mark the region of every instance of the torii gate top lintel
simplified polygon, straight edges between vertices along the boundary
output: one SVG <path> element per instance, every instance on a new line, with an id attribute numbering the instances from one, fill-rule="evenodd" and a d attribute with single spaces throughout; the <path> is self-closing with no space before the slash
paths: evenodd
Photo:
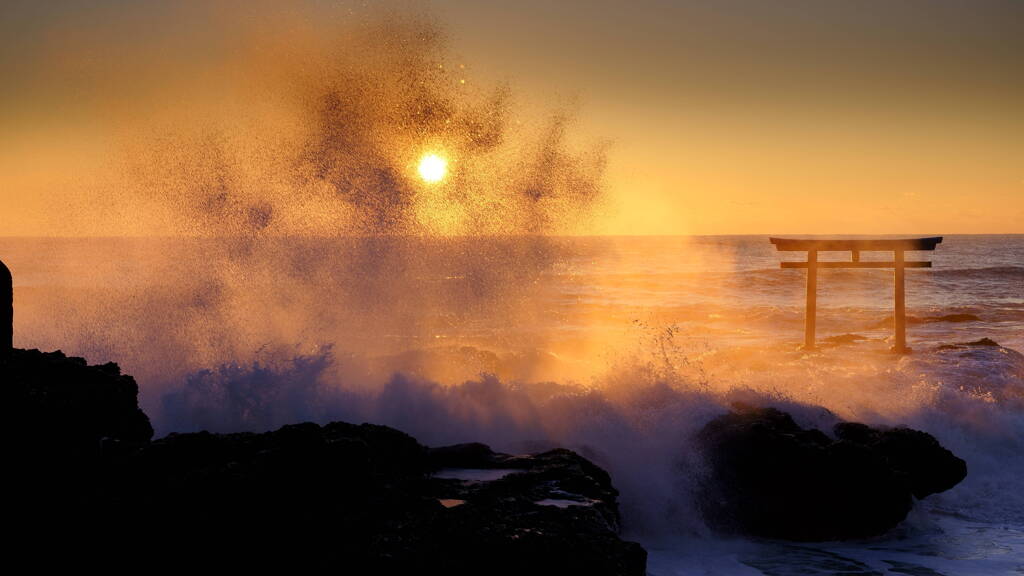
<path id="1" fill-rule="evenodd" d="M 831 238 L 811 239 L 791 239 L 770 237 L 770 241 L 780 251 L 807 251 L 811 250 L 822 251 L 932 251 L 944 239 L 941 237 L 912 238 L 900 239 L 835 239 Z"/>
<path id="2" fill-rule="evenodd" d="M 933 251 L 944 238 L 935 237 L 891 239 L 883 238 L 844 239 L 838 238 L 792 239 L 770 237 L 770 242 L 775 245 L 778 251 L 803 251 L 807 253 L 807 260 L 802 262 L 781 262 L 781 268 L 807 268 L 807 298 L 805 324 L 805 348 L 813 349 L 815 342 L 817 268 L 893 268 L 895 280 L 894 286 L 894 351 L 901 353 L 908 352 L 905 341 L 905 268 L 930 268 L 932 263 L 925 261 L 905 261 L 904 251 Z M 860 251 L 892 251 L 894 257 L 892 261 L 860 261 Z M 817 254 L 826 251 L 851 251 L 851 261 L 819 261 Z"/>

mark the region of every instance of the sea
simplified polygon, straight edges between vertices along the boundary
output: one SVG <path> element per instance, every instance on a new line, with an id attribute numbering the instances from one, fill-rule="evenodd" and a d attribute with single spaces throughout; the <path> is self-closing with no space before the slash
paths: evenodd
<path id="1" fill-rule="evenodd" d="M 14 273 L 15 345 L 83 356 L 91 363 L 116 362 L 140 384 L 140 401 L 160 435 L 176 431 L 260 431 L 299 421 L 368 421 L 398 427 L 430 446 L 481 440 L 504 452 L 522 453 L 557 446 L 571 447 L 608 470 L 619 492 L 624 535 L 648 548 L 650 575 L 943 575 L 1024 574 L 1024 338 L 1024 235 L 946 235 L 934 252 L 907 252 L 907 259 L 932 262 L 932 266 L 906 271 L 908 355 L 892 352 L 894 273 L 889 269 L 821 269 L 818 279 L 817 348 L 804 350 L 805 270 L 780 268 L 780 261 L 802 259 L 803 253 L 778 253 L 766 235 L 639 237 L 266 237 L 255 235 L 223 238 L 0 238 L 0 257 Z M 927 431 L 968 463 L 968 478 L 957 487 L 917 502 L 909 517 L 892 532 L 867 540 L 805 544 L 722 536 L 706 528 L 695 504 L 703 459 L 690 440 L 702 426 L 737 402 L 777 406 L 790 412 L 800 424 L 828 430 L 841 419 L 881 426 L 905 425 Z M 862 253 L 862 260 L 889 260 L 891 253 Z M 834 252 L 822 259 L 847 260 L 851 254 Z"/>

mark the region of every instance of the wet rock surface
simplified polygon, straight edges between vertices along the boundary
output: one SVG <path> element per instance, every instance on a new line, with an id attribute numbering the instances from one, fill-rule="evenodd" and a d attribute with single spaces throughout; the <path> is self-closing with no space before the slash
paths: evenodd
<path id="1" fill-rule="evenodd" d="M 882 534 L 900 523 L 912 508 L 913 500 L 952 488 L 967 475 L 966 463 L 941 446 L 930 434 L 905 428 L 875 429 L 859 423 L 838 423 L 832 437 L 817 429 L 802 429 L 788 414 L 772 408 L 741 407 L 708 423 L 696 437 L 709 467 L 700 492 L 701 509 L 708 524 L 721 531 L 765 537 L 804 541 L 819 541 L 863 538 Z"/>
<path id="2" fill-rule="evenodd" d="M 6 494 L 8 521 L 23 528 L 23 535 L 47 534 L 46 542 L 59 543 L 61 534 L 95 551 L 115 544 L 120 554 L 157 558 L 176 566 L 200 561 L 226 563 L 237 569 L 286 564 L 291 568 L 325 567 L 348 573 L 401 574 L 545 574 L 644 575 L 647 553 L 637 544 L 620 540 L 617 494 L 606 471 L 567 449 L 519 456 L 495 453 L 482 443 L 430 449 L 396 429 L 368 424 L 295 424 L 268 433 L 174 434 L 151 441 L 152 429 L 137 405 L 135 382 L 112 364 L 91 368 L 83 361 L 35 351 L 15 351 L 14 359 L 2 367 L 7 433 L 9 476 L 18 487 Z M 459 479 L 459 471 L 499 469 L 493 479 Z"/>
<path id="3" fill-rule="evenodd" d="M 938 346 L 937 350 L 954 350 L 967 349 L 973 347 L 1001 347 L 996 341 L 986 337 L 975 341 L 965 342 L 953 344 L 945 344 Z"/>
<path id="4" fill-rule="evenodd" d="M 432 468 L 448 474 L 436 474 L 431 480 L 431 492 L 450 505 L 442 523 L 446 530 L 456 536 L 455 541 L 473 543 L 472 557 L 462 558 L 474 565 L 486 565 L 486 558 L 503 557 L 509 552 L 528 558 L 548 558 L 544 562 L 523 564 L 510 571 L 527 570 L 528 565 L 543 565 L 559 574 L 645 574 L 646 552 L 637 544 L 618 539 L 619 517 L 616 502 L 618 494 L 605 471 L 572 451 L 559 449 L 528 456 L 513 456 L 495 453 L 482 444 L 467 444 L 430 450 L 428 456 Z M 497 475 L 473 474 L 486 470 L 498 471 Z M 452 549 L 450 557 L 462 556 Z"/>

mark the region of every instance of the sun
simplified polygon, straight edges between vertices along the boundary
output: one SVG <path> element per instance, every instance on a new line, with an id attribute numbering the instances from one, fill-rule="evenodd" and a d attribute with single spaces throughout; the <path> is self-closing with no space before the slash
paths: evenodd
<path id="1" fill-rule="evenodd" d="M 436 154 L 431 153 L 423 156 L 420 161 L 418 168 L 419 175 L 426 183 L 437 183 L 444 179 L 447 173 L 447 167 L 448 163 L 445 158 Z"/>

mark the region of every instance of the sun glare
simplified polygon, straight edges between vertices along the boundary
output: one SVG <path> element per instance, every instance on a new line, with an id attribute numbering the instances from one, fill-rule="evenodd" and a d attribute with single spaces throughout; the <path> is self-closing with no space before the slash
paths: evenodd
<path id="1" fill-rule="evenodd" d="M 424 181 L 430 183 L 435 183 L 443 180 L 447 173 L 447 160 L 436 154 L 426 154 L 421 158 L 418 169 L 419 174 Z"/>

